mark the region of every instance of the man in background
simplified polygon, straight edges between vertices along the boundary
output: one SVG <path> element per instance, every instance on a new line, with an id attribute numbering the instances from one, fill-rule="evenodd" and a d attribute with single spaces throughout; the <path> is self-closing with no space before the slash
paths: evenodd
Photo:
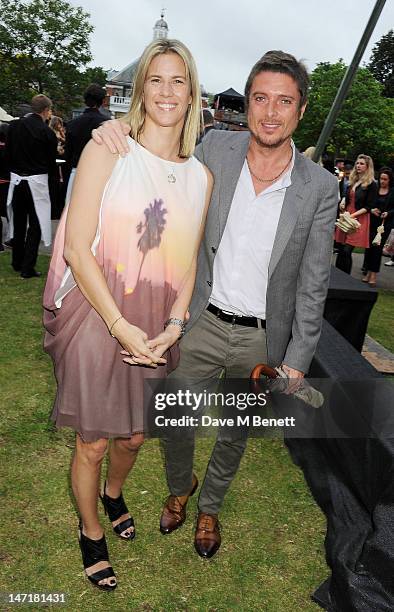
<path id="1" fill-rule="evenodd" d="M 81 115 L 67 124 L 66 129 L 65 158 L 71 170 L 66 197 L 66 205 L 69 202 L 76 169 L 82 152 L 85 146 L 91 138 L 91 131 L 101 125 L 107 118 L 100 112 L 100 108 L 106 95 L 104 88 L 97 84 L 91 84 L 84 93 L 84 99 L 86 107 Z"/>
<path id="2" fill-rule="evenodd" d="M 7 165 L 10 171 L 10 183 L 7 201 L 7 210 L 10 224 L 9 231 L 12 241 L 12 265 L 15 271 L 20 272 L 23 279 L 41 276 L 35 269 L 41 236 L 46 246 L 51 244 L 51 205 L 48 186 L 48 174 L 56 172 L 57 139 L 54 133 L 46 123 L 51 114 L 52 101 L 44 95 L 40 94 L 33 97 L 31 103 L 32 112 L 24 117 L 11 123 L 7 134 L 5 152 Z"/>

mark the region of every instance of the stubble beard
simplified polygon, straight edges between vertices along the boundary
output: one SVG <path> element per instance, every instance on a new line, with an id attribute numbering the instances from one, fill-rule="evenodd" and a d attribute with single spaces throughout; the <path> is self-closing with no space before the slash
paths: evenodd
<path id="1" fill-rule="evenodd" d="M 251 135 L 256 144 L 262 148 L 275 149 L 279 148 L 285 143 L 291 139 L 291 135 L 286 137 L 278 138 L 277 140 L 273 141 L 266 141 L 260 138 L 260 136 L 255 132 L 251 130 Z"/>

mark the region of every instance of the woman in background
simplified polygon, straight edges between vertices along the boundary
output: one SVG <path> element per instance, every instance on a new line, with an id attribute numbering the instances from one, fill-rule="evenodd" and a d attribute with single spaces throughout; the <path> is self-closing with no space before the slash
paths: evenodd
<path id="1" fill-rule="evenodd" d="M 371 211 L 370 222 L 370 247 L 366 249 L 365 254 L 364 263 L 365 275 L 362 282 L 368 282 L 370 286 L 376 287 L 376 276 L 380 269 L 383 248 L 391 229 L 394 212 L 393 174 L 391 169 L 387 167 L 383 167 L 378 174 L 378 192 L 374 206 Z M 372 244 L 377 232 L 377 227 L 384 224 L 384 231 L 381 237 L 380 245 Z"/>
<path id="2" fill-rule="evenodd" d="M 368 248 L 370 246 L 369 231 L 370 210 L 374 207 L 377 194 L 377 185 L 374 179 L 374 168 L 372 159 L 369 155 L 360 154 L 357 158 L 352 172 L 349 177 L 349 187 L 346 196 L 346 201 L 345 208 L 350 214 L 352 218 L 356 219 L 361 224 L 359 228 L 356 232 L 349 234 L 337 228 L 335 232 L 335 240 L 338 244 L 339 250 L 336 261 L 336 267 L 349 274 L 351 273 L 352 263 L 352 254 L 354 247 Z"/>
<path id="3" fill-rule="evenodd" d="M 53 114 L 49 122 L 49 126 L 55 133 L 57 140 L 57 173 L 49 175 L 49 187 L 51 202 L 51 219 L 59 219 L 63 210 L 65 202 L 65 187 L 63 169 L 65 161 L 65 130 L 62 118 L 54 115 Z"/>
<path id="4" fill-rule="evenodd" d="M 63 121 L 60 117 L 53 115 L 52 116 L 49 122 L 49 127 L 55 132 L 58 142 L 57 152 L 58 156 L 62 158 L 64 156 L 65 138 L 65 131 Z"/>

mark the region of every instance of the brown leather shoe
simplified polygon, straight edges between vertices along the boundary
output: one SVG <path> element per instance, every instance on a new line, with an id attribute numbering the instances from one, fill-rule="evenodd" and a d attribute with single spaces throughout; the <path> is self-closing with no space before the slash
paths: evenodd
<path id="1" fill-rule="evenodd" d="M 182 496 L 169 495 L 163 509 L 160 521 L 160 532 L 165 535 L 170 533 L 182 526 L 186 519 L 186 508 L 188 500 L 195 492 L 198 486 L 198 480 L 195 474 L 193 474 L 193 485 L 189 494 Z"/>
<path id="2" fill-rule="evenodd" d="M 219 549 L 221 542 L 220 528 L 217 514 L 213 515 L 201 512 L 198 513 L 194 544 L 196 550 L 200 557 L 208 559 L 212 557 Z"/>

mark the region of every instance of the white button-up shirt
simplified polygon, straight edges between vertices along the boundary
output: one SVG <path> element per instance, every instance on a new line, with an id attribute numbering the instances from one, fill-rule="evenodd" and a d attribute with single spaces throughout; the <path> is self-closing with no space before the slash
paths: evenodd
<path id="1" fill-rule="evenodd" d="M 239 178 L 222 238 L 214 261 L 213 274 L 213 286 L 210 302 L 223 310 L 238 314 L 265 319 L 266 309 L 266 296 L 268 280 L 268 268 L 286 190 L 291 184 L 291 174 L 294 164 L 295 148 L 292 142 L 293 156 L 289 168 L 280 178 L 261 193 L 256 195 L 246 158 Z"/>

